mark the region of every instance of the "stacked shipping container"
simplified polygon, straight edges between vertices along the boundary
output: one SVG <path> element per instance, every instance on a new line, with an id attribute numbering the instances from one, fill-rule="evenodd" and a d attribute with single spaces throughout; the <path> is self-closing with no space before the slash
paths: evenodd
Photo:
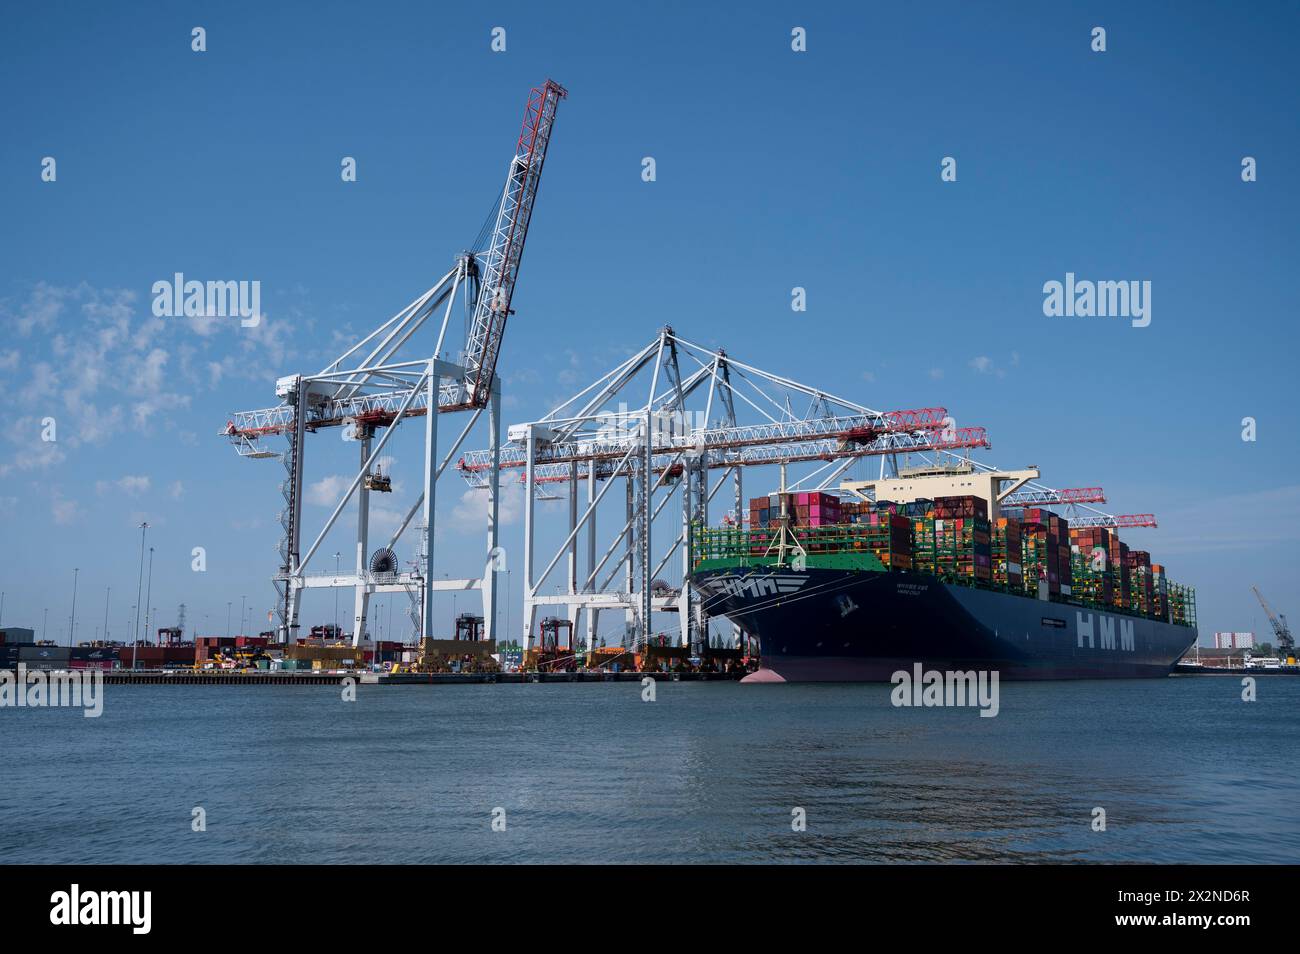
<path id="1" fill-rule="evenodd" d="M 1101 605 L 1114 605 L 1117 574 L 1116 569 L 1117 561 L 1112 559 L 1112 548 L 1118 541 L 1108 528 L 1076 528 L 1068 530 L 1073 558 L 1072 591 L 1074 595 Z"/>
<path id="2" fill-rule="evenodd" d="M 793 524 L 801 526 L 831 526 L 842 523 L 841 499 L 833 495 L 821 492 L 791 492 L 784 495 L 787 515 Z M 782 495 L 778 493 L 763 497 L 752 498 L 750 502 L 750 528 L 766 527 L 780 519 L 782 505 Z"/>
<path id="3" fill-rule="evenodd" d="M 941 576 L 959 576 L 987 582 L 992 582 L 992 542 L 987 512 L 987 501 L 973 496 L 934 498 L 935 563 Z"/>
<path id="4" fill-rule="evenodd" d="M 908 502 L 845 500 L 820 492 L 786 493 L 785 504 L 795 537 L 810 555 L 869 553 L 888 569 L 911 569 L 959 582 L 993 585 L 1029 595 L 1075 601 L 1195 625 L 1194 590 L 1169 582 L 1162 566 L 1152 564 L 1146 551 L 1133 551 L 1109 528 L 1070 528 L 1067 520 L 1044 508 L 1024 508 L 1020 517 L 1005 515 L 990 525 L 987 500 L 971 495 Z M 769 555 L 770 531 L 781 513 L 782 495 L 775 494 L 750 501 L 750 532 L 734 529 L 704 530 L 696 548 L 700 559 L 725 558 L 740 552 L 749 557 Z"/>
<path id="5" fill-rule="evenodd" d="M 992 559 L 994 581 L 1015 590 L 1024 589 L 1022 564 L 1023 556 L 1020 520 L 1013 517 L 1001 517 L 996 520 L 993 529 Z"/>

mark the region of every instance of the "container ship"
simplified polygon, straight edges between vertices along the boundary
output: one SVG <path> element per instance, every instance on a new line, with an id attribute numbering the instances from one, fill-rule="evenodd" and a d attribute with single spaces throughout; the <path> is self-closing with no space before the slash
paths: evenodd
<path id="1" fill-rule="evenodd" d="M 1145 551 L 1130 549 L 1110 526 L 1070 526 L 1068 519 L 1042 507 L 1002 508 L 999 502 L 1026 472 L 976 472 L 961 467 L 901 473 L 896 479 L 841 484 L 847 497 L 826 493 L 780 493 L 750 500 L 749 526 L 695 527 L 693 580 L 708 615 L 725 615 L 759 643 L 761 668 L 745 681 L 885 681 L 920 662 L 928 670 L 995 670 L 1006 680 L 1165 677 L 1197 639 L 1194 588 L 1173 583 Z"/>

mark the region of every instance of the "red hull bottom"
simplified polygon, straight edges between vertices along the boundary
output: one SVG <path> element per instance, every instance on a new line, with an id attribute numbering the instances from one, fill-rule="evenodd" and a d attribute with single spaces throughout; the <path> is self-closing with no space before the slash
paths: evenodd
<path id="1" fill-rule="evenodd" d="M 867 659 L 848 657 L 781 657 L 770 662 L 765 661 L 760 669 L 740 680 L 744 683 L 827 682 L 890 682 L 897 671 L 912 672 L 917 659 Z M 921 661 L 925 670 L 954 671 L 998 671 L 1000 680 L 1052 680 L 1108 678 L 1156 678 L 1169 676 L 1172 666 L 1132 664 L 1125 666 L 1109 663 L 1103 668 L 1078 665 L 1028 666 L 1021 662 L 1010 663 L 987 660 L 926 659 Z"/>

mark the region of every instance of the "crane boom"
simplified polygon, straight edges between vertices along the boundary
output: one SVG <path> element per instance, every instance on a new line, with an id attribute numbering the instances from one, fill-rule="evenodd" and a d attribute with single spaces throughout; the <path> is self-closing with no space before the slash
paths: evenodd
<path id="1" fill-rule="evenodd" d="M 1281 649 L 1289 651 L 1294 650 L 1294 640 L 1284 615 L 1276 615 L 1256 586 L 1252 586 L 1253 591 L 1265 612 Z"/>
<path id="2" fill-rule="evenodd" d="M 465 364 L 468 407 L 484 407 L 487 402 L 510 308 L 528 228 L 559 100 L 567 97 L 567 91 L 549 78 L 543 86 L 531 90 L 515 155 L 511 163 L 489 248 L 483 266 L 483 284 L 474 311 L 466 344 Z"/>

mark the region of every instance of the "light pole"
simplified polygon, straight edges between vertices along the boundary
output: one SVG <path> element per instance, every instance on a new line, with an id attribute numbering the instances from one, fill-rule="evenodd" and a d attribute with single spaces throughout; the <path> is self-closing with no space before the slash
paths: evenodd
<path id="1" fill-rule="evenodd" d="M 79 573 L 79 568 L 74 568 L 74 582 L 72 596 L 72 603 L 69 632 L 69 647 L 72 647 L 75 636 L 75 617 L 76 605 L 77 585 Z"/>
<path id="2" fill-rule="evenodd" d="M 133 642 L 132 669 L 136 669 L 139 639 L 139 623 L 140 615 L 139 611 L 143 579 L 144 557 L 145 540 L 148 526 L 147 522 L 142 522 L 141 526 L 142 532 L 141 552 L 139 568 L 137 592 L 137 603 L 135 607 L 135 621 L 133 625 Z"/>
<path id="3" fill-rule="evenodd" d="M 44 608 L 44 612 L 42 632 L 42 642 L 44 642 L 46 638 L 46 633 L 48 621 L 48 608 Z"/>
<path id="4" fill-rule="evenodd" d="M 104 619 L 103 640 L 106 644 L 109 640 L 109 631 L 108 627 L 109 613 L 109 601 L 111 593 L 111 587 L 107 587 L 106 591 L 105 614 Z"/>
<path id="5" fill-rule="evenodd" d="M 226 636 L 229 638 L 231 634 L 231 627 L 230 623 L 231 619 L 232 605 L 233 601 L 228 601 L 227 628 Z"/>
<path id="6" fill-rule="evenodd" d="M 146 623 L 145 626 L 145 639 L 147 640 L 149 626 L 151 620 L 155 619 L 156 610 L 151 614 L 149 610 L 151 598 L 152 563 L 154 551 L 154 547 L 149 547 L 149 560 L 148 579 L 146 591 L 146 602 L 144 606 Z"/>
<path id="7" fill-rule="evenodd" d="M 335 556 L 336 560 L 336 577 L 334 589 L 335 599 L 334 604 L 334 635 L 336 639 L 339 637 L 338 626 L 338 611 L 339 589 L 337 585 L 337 577 L 340 571 L 340 566 L 341 552 L 336 552 Z"/>
<path id="8" fill-rule="evenodd" d="M 245 617 L 246 595 L 241 595 L 241 610 L 240 635 L 245 635 Z"/>

